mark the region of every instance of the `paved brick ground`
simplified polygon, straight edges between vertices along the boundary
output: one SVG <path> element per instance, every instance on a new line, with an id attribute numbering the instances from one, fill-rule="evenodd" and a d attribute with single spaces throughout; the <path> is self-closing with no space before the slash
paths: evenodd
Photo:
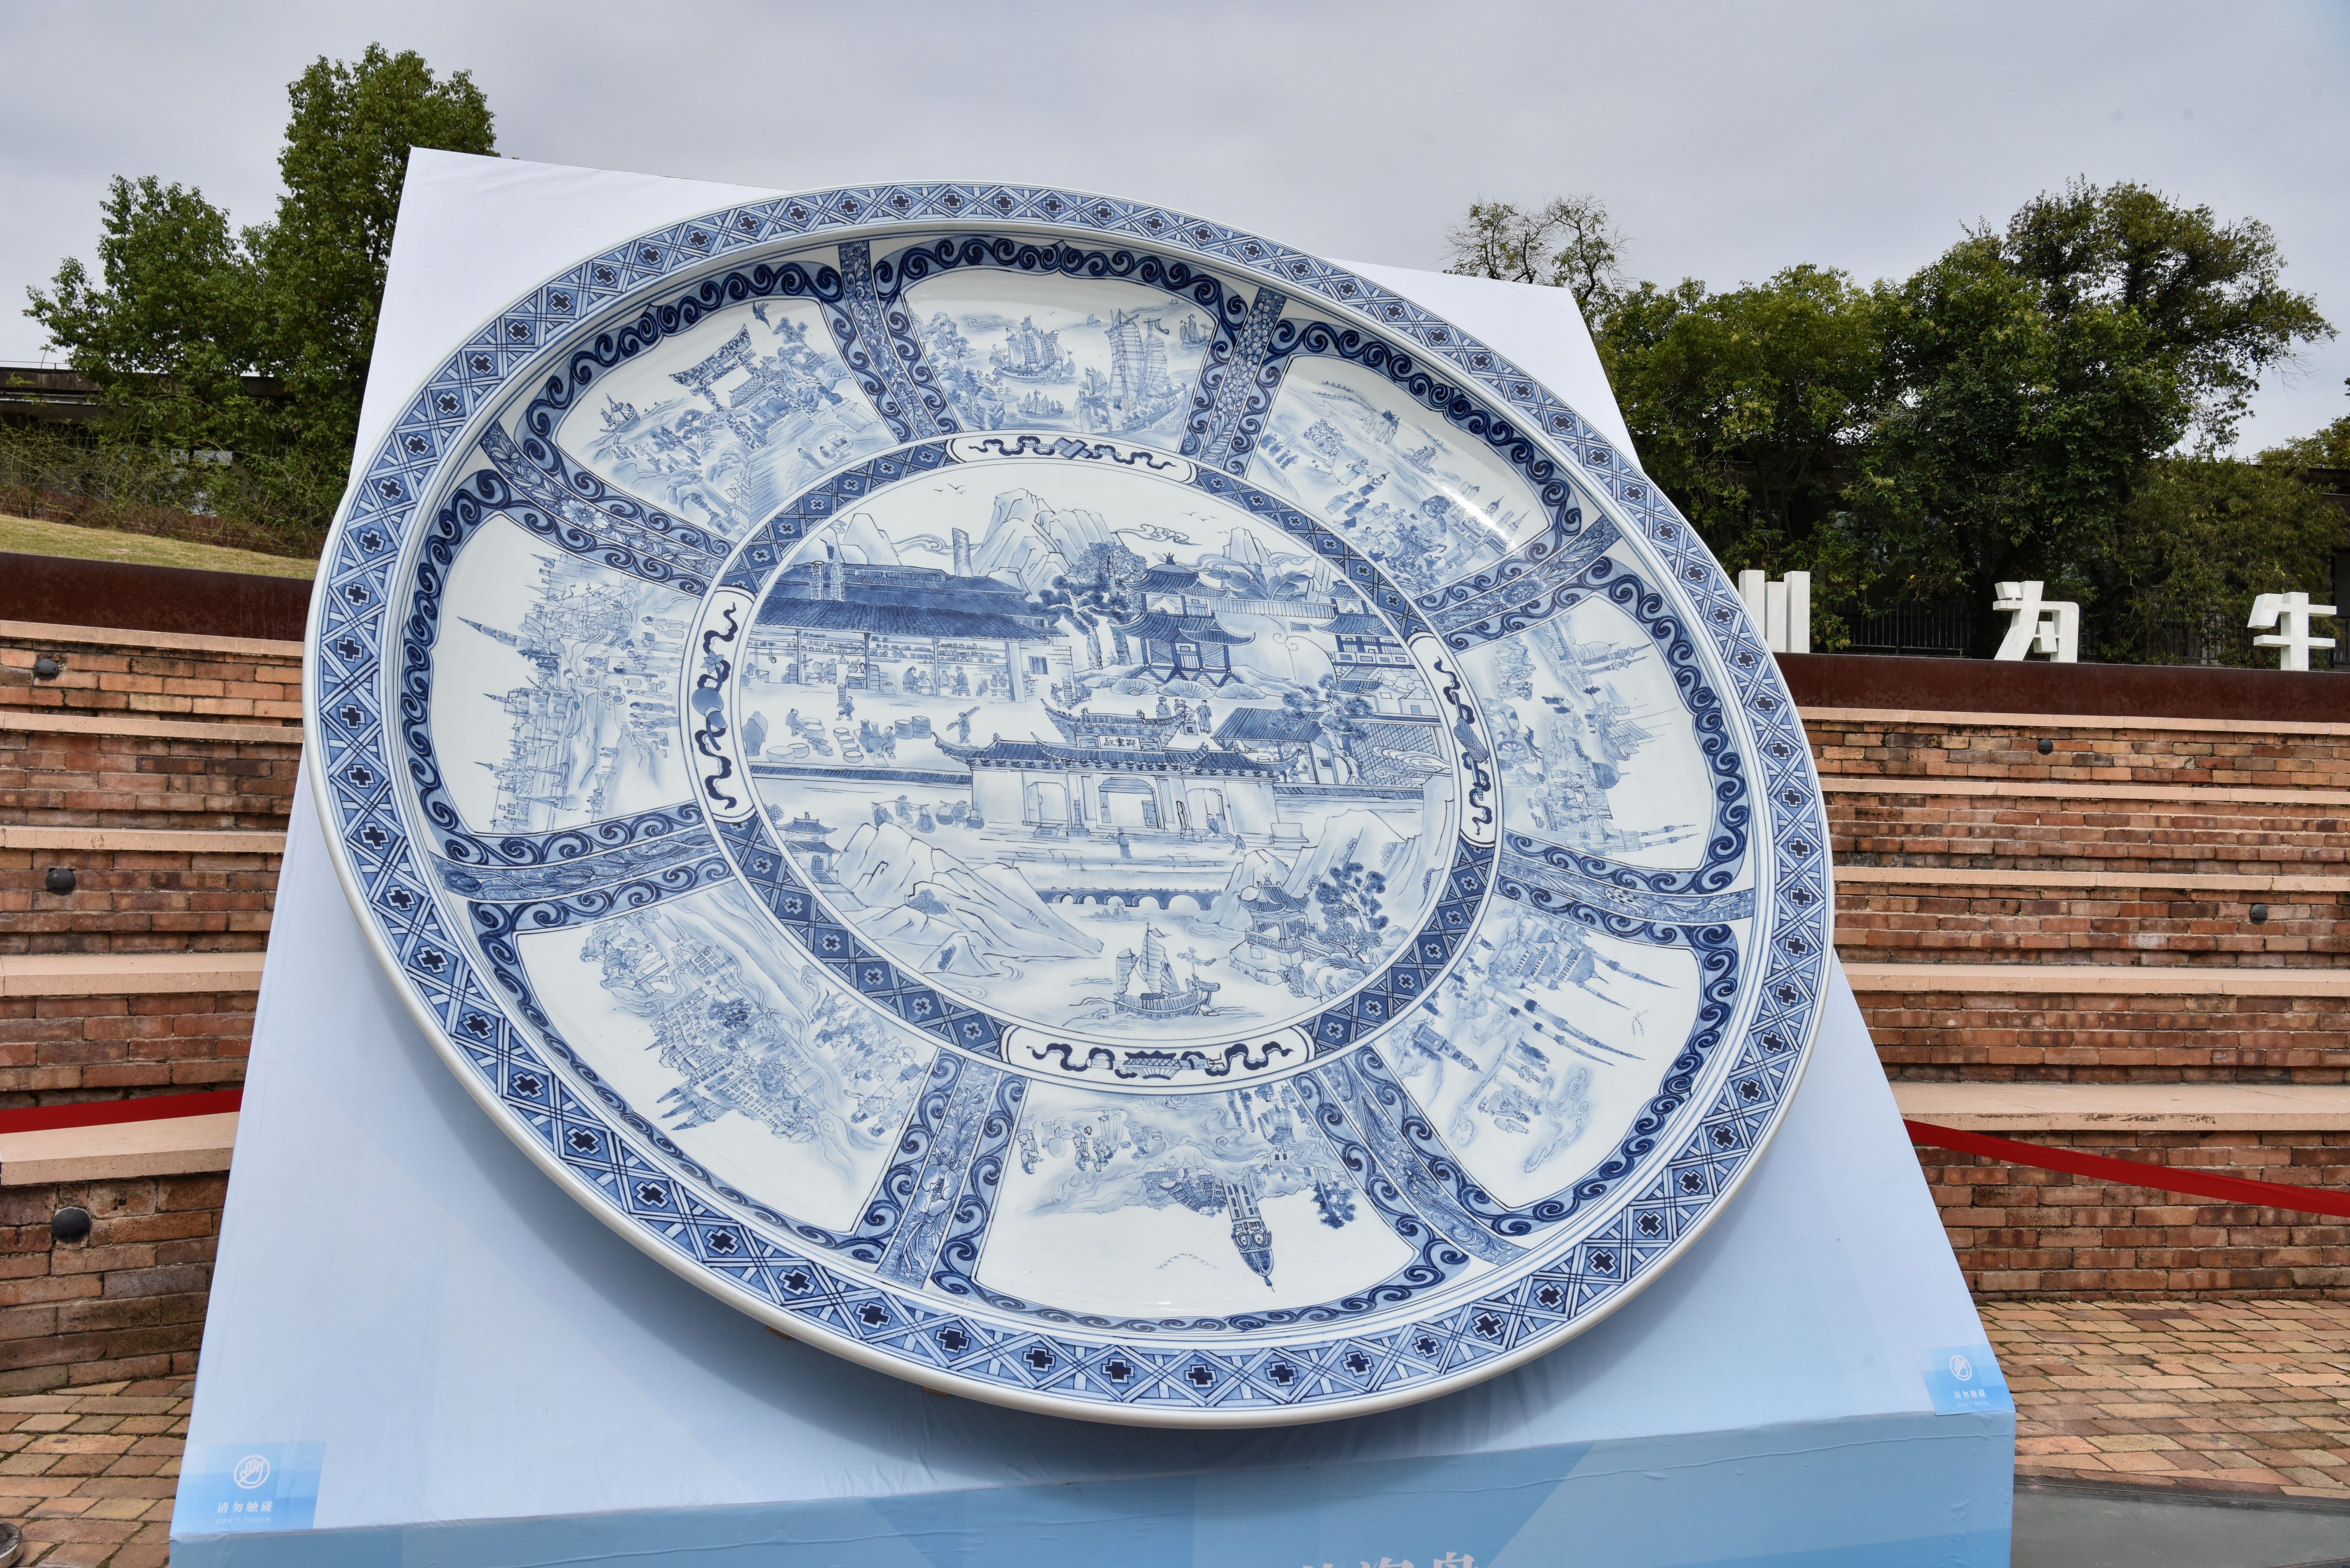
<path id="1" fill-rule="evenodd" d="M 1981 1309 L 2019 1406 L 2018 1473 L 2350 1499 L 2350 1303 L 2297 1301 L 1985 1303 Z M 0 1516 L 20 1521 L 28 1543 L 25 1562 L 57 1568 L 159 1568 L 169 1562 L 169 1521 L 194 1380 L 170 1377 L 0 1399 Z"/>
<path id="2" fill-rule="evenodd" d="M 2018 1302 L 1981 1303 L 1981 1314 L 2014 1394 L 2019 1414 L 2018 1474 L 2350 1499 L 2350 1303 L 2224 1300 L 2194 1302 Z"/>
<path id="3" fill-rule="evenodd" d="M 22 1562 L 57 1568 L 159 1568 L 169 1562 L 169 1523 L 193 1389 L 192 1377 L 93 1385 L 57 1393 L 0 1399 L 0 1516 L 19 1522 L 27 1544 Z"/>

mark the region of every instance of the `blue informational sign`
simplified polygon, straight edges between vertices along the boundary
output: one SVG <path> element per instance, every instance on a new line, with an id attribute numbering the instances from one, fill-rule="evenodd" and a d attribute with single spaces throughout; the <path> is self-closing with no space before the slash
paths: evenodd
<path id="1" fill-rule="evenodd" d="M 192 1446 L 184 1459 L 174 1508 L 172 1533 L 303 1530 L 313 1528 L 325 1445 L 296 1442 Z"/>
<path id="2" fill-rule="evenodd" d="M 1981 1344 L 1939 1347 L 1924 1353 L 1923 1376 L 1937 1414 L 1950 1414 L 2014 1409 L 2012 1400 L 1991 1346 Z"/>

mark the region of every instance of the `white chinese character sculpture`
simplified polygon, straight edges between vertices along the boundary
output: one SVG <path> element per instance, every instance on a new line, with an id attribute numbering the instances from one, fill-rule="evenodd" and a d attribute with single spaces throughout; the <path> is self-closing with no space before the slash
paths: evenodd
<path id="1" fill-rule="evenodd" d="M 2034 652 L 2045 653 L 2053 662 L 2077 662 L 2079 608 L 2075 602 L 2043 601 L 2043 581 L 1997 583 L 1994 610 L 2013 617 L 1993 658 L 2000 660 L 2021 661 Z"/>
<path id="2" fill-rule="evenodd" d="M 1773 653 L 1810 653 L 1810 575 L 1806 572 L 1788 572 L 1779 582 L 1767 582 L 1764 571 L 1746 569 L 1738 576 L 1738 590 L 1751 615 L 1764 631 L 1766 644 Z"/>
<path id="3" fill-rule="evenodd" d="M 2277 628 L 2279 635 L 2256 637 L 2254 646 L 2281 649 L 2279 670 L 2305 671 L 2310 669 L 2309 655 L 2313 649 L 2334 649 L 2335 639 L 2313 638 L 2309 633 L 2312 617 L 2334 617 L 2339 612 L 2334 605 L 2312 605 L 2307 592 L 2264 594 L 2255 598 L 2247 627 L 2256 629 Z"/>

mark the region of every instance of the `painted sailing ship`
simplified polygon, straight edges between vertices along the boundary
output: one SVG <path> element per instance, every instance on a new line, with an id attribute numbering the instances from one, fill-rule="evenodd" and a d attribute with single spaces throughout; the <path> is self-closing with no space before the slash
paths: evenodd
<path id="1" fill-rule="evenodd" d="M 1142 951 L 1139 958 L 1130 949 L 1118 954 L 1118 983 L 1112 1000 L 1117 1012 L 1156 1019 L 1184 1017 L 1202 1012 L 1221 986 L 1200 979 L 1195 972 L 1179 986 L 1178 974 L 1168 958 L 1156 928 L 1146 926 Z M 1132 990 L 1139 979 L 1139 991 Z"/>
<path id="2" fill-rule="evenodd" d="M 1057 331 L 1043 331 L 1035 327 L 1032 318 L 1024 317 L 1019 327 L 1009 333 L 1004 341 L 991 352 L 990 361 L 998 375 L 1033 382 L 1059 382 L 1070 379 L 1074 363 L 1073 357 L 1059 346 Z"/>
<path id="3" fill-rule="evenodd" d="M 1177 404 L 1184 393 L 1170 377 L 1166 348 L 1160 339 L 1171 336 L 1159 319 L 1123 310 L 1115 312 L 1112 325 L 1105 331 L 1112 358 L 1108 390 L 1109 417 L 1114 431 L 1130 431 L 1157 420 Z"/>

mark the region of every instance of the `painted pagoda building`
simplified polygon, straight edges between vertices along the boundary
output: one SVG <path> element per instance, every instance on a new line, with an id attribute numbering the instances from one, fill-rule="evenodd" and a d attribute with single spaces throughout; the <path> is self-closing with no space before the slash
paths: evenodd
<path id="1" fill-rule="evenodd" d="M 1250 634 L 1231 632 L 1222 626 L 1213 613 L 1179 613 L 1149 608 L 1116 628 L 1118 639 L 1137 666 L 1137 673 L 1162 683 L 1186 680 L 1219 689 L 1239 678 L 1232 661 L 1232 649 L 1254 640 Z"/>
<path id="2" fill-rule="evenodd" d="M 1231 1220 L 1231 1231 L 1233 1243 L 1246 1265 L 1272 1289 L 1272 1240 L 1269 1228 L 1263 1219 L 1254 1193 L 1245 1185 L 1228 1181 L 1223 1186 Z"/>

